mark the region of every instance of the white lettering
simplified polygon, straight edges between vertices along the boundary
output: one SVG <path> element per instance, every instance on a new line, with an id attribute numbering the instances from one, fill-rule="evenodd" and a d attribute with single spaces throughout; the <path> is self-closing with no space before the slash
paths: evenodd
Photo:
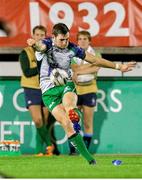
<path id="1" fill-rule="evenodd" d="M 0 121 L 0 128 L 1 126 L 0 131 L 1 139 L 0 137 L 1 141 L 4 141 L 5 137 L 5 135 L 10 135 L 13 133 L 9 130 L 5 130 L 5 127 L 8 126 L 12 125 L 12 122 L 10 121 Z"/>
<path id="2" fill-rule="evenodd" d="M 30 9 L 29 7 L 30 13 L 30 17 L 31 31 L 31 35 L 32 33 L 32 29 L 36 26 L 40 24 L 40 18 L 39 3 L 37 2 L 30 2 Z"/>
<path id="3" fill-rule="evenodd" d="M 49 13 L 49 17 L 52 23 L 55 24 L 60 22 L 64 23 L 68 26 L 69 30 L 72 26 L 74 19 L 74 14 L 72 9 L 71 6 L 64 2 L 58 2 L 54 4 L 53 4 L 50 9 Z"/>
<path id="4" fill-rule="evenodd" d="M 80 3 L 78 9 L 79 7 L 79 12 L 83 10 L 86 10 L 87 12 L 88 13 L 84 16 L 83 17 L 83 22 L 88 24 L 88 26 L 89 24 L 88 29 L 86 29 L 79 27 L 79 31 L 86 30 L 90 32 L 91 36 L 94 36 L 98 34 L 100 29 L 100 27 L 98 21 L 97 22 L 96 18 L 98 14 L 98 10 L 95 4 L 90 2 L 82 2 L 84 3 Z"/>
<path id="5" fill-rule="evenodd" d="M 34 126 L 34 123 L 30 121 L 0 121 L 0 141 L 3 141 L 7 139 L 6 137 L 5 139 L 5 135 L 9 135 L 9 139 L 13 140 L 13 134 L 15 134 L 16 133 L 20 139 L 20 143 L 23 144 L 24 144 L 24 140 L 25 134 L 24 135 L 25 130 L 25 126 Z M 13 129 L 13 126 L 19 126 L 19 130 L 16 130 L 16 132 L 14 132 L 11 130 L 12 131 L 8 130 L 4 130 L 6 129 L 6 126 L 9 126 L 7 127 Z M 16 140 L 18 140 L 17 138 Z"/>
<path id="6" fill-rule="evenodd" d="M 0 93 L 0 109 L 2 107 L 3 103 L 3 96 L 1 92 Z"/>
<path id="7" fill-rule="evenodd" d="M 117 107 L 115 108 L 111 106 L 110 109 L 112 112 L 120 112 L 122 108 L 122 104 L 119 100 L 119 99 L 114 96 L 117 94 L 121 94 L 121 91 L 117 89 L 112 91 L 110 97 L 111 95 L 112 100 L 117 104 Z"/>
<path id="8" fill-rule="evenodd" d="M 24 126 L 30 125 L 30 122 L 26 121 L 21 122 L 17 121 L 16 121 L 15 120 L 14 125 L 19 125 L 20 127 L 20 143 L 23 144 L 24 142 Z"/>
<path id="9" fill-rule="evenodd" d="M 130 35 L 129 30 L 129 28 L 127 28 L 121 27 L 123 23 L 123 22 L 126 18 L 126 13 L 125 9 L 121 3 L 116 2 L 112 2 L 107 4 L 104 6 L 104 12 L 105 14 L 111 11 L 114 11 L 115 12 L 115 16 L 116 16 L 115 20 L 113 24 L 110 28 L 106 34 L 107 37 L 123 37 L 128 36 Z"/>
<path id="10" fill-rule="evenodd" d="M 97 99 L 96 110 L 95 111 L 99 110 L 98 109 L 98 104 L 100 104 L 103 108 L 105 112 L 109 112 L 109 110 L 106 105 L 105 103 L 106 97 L 106 95 L 104 91 L 99 89 L 98 92 L 98 94 L 101 94 L 101 97 Z"/>
<path id="11" fill-rule="evenodd" d="M 23 91 L 23 88 L 19 89 L 18 89 L 13 96 L 13 104 L 16 110 L 23 112 L 26 112 L 28 110 L 24 107 L 20 107 L 17 102 L 17 99 L 20 94 L 23 93 L 24 89 Z"/>

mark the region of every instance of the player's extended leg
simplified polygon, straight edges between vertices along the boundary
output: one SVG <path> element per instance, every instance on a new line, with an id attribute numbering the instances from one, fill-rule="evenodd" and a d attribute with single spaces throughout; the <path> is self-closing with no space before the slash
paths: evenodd
<path id="1" fill-rule="evenodd" d="M 73 92 L 66 92 L 68 93 L 64 94 L 63 98 L 63 102 L 62 102 L 66 112 L 67 113 L 69 118 L 73 124 L 74 129 L 78 134 L 81 129 L 79 122 L 81 118 L 81 111 L 80 113 L 79 108 L 78 110 L 76 105 L 77 101 L 77 95 Z"/>
<path id="2" fill-rule="evenodd" d="M 52 113 L 57 121 L 59 121 L 63 127 L 68 137 L 71 142 L 80 153 L 90 164 L 94 164 L 96 163 L 93 157 L 88 151 L 86 147 L 80 134 L 75 132 L 73 125 L 70 119 L 68 114 L 70 109 L 74 109 L 74 108 L 76 104 L 73 100 L 74 98 L 77 99 L 76 95 L 73 92 L 72 94 L 68 93 L 67 92 L 66 96 L 67 97 L 62 99 L 66 100 L 66 98 L 69 98 L 68 102 L 69 104 L 69 106 L 67 106 L 67 101 L 66 104 L 66 108 L 68 109 L 67 113 L 62 107 L 61 109 L 61 105 L 56 106 L 52 111 Z M 64 108 L 65 108 L 65 104 L 63 103 L 64 104 Z M 71 103 L 73 104 L 71 107 Z"/>

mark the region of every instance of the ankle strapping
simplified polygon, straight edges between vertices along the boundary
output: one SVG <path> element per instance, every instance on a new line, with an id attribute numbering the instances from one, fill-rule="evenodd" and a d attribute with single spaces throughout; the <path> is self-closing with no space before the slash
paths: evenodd
<path id="1" fill-rule="evenodd" d="M 74 110 L 76 109 L 72 109 L 70 110 L 69 111 L 69 117 L 72 122 L 79 122 L 80 119 L 79 114 Z"/>

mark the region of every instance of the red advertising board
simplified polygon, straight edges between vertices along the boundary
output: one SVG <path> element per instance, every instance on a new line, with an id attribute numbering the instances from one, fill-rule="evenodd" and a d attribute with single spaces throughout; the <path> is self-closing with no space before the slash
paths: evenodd
<path id="1" fill-rule="evenodd" d="M 142 1 L 140 0 L 100 0 L 90 0 L 86 1 L 82 0 L 69 0 L 71 1 L 65 0 L 60 1 L 58 0 L 11 0 L 9 1 L 1 0 L 0 13 L 0 18 L 2 18 L 9 23 L 12 29 L 13 35 L 12 37 L 3 37 L 1 34 L 0 41 L 0 47 L 22 47 L 26 45 L 26 40 L 30 35 L 34 26 L 40 24 L 44 25 L 47 29 L 49 37 L 51 34 L 52 28 L 55 23 L 61 22 L 65 23 L 70 29 L 71 41 L 76 41 L 76 33 L 81 30 L 86 30 L 90 32 L 92 37 L 92 45 L 97 46 L 141 46 L 142 44 Z"/>

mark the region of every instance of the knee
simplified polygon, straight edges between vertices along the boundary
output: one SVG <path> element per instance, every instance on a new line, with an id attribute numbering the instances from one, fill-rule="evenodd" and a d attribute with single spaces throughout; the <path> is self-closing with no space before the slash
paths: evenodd
<path id="1" fill-rule="evenodd" d="M 42 118 L 40 117 L 34 117 L 33 120 L 35 124 L 35 126 L 39 128 L 43 125 Z"/>
<path id="2" fill-rule="evenodd" d="M 63 98 L 63 105 L 66 111 L 70 111 L 68 110 L 72 109 L 76 107 L 77 99 L 77 95 L 75 93 L 69 92 L 70 93 L 66 93 Z"/>

